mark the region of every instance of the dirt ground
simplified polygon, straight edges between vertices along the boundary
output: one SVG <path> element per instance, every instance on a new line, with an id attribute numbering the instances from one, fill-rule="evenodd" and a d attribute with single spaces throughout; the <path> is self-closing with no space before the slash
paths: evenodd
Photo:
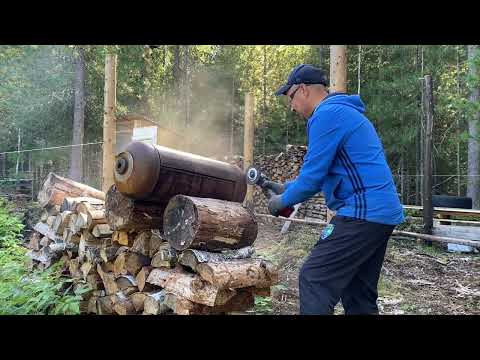
<path id="1" fill-rule="evenodd" d="M 476 253 L 463 254 L 447 252 L 446 245 L 433 243 L 432 247 L 412 239 L 392 237 L 389 243 L 379 283 L 379 312 L 386 315 L 409 314 L 447 315 L 480 314 L 480 255 Z M 280 283 L 274 286 L 271 298 L 257 298 L 253 314 L 298 314 L 298 270 L 318 238 L 321 231 L 320 227 L 292 223 L 286 235 L 280 235 L 282 223 L 261 223 L 259 227 L 259 232 L 255 245 L 256 254 L 273 262 L 279 267 Z M 335 307 L 335 314 L 343 314 L 341 303 Z"/>

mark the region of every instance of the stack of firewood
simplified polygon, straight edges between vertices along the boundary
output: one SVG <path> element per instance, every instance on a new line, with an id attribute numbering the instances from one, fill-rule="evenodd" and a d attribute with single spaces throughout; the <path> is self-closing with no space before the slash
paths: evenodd
<path id="1" fill-rule="evenodd" d="M 33 234 L 28 245 L 31 249 L 28 254 L 31 259 L 31 267 L 46 268 L 59 259 L 64 261 L 65 271 L 74 281 L 74 289 L 84 297 L 81 306 L 82 313 L 107 314 L 215 314 L 242 312 L 254 307 L 254 296 L 268 296 L 272 285 L 276 283 L 278 275 L 271 262 L 255 257 L 252 245 L 256 238 L 258 228 L 254 215 L 239 203 L 178 195 L 162 203 L 133 200 L 118 192 L 113 185 L 106 194 L 80 183 L 50 173 L 39 194 L 39 201 L 44 208 L 41 221 L 35 225 Z"/>

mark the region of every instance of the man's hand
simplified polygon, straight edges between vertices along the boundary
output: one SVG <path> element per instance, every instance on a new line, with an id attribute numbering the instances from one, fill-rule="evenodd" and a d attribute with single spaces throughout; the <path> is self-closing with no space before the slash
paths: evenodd
<path id="1" fill-rule="evenodd" d="M 272 195 L 268 203 L 268 209 L 270 213 L 274 216 L 278 216 L 280 212 L 284 207 L 281 201 L 281 195 Z"/>
<path id="2" fill-rule="evenodd" d="M 275 194 L 282 194 L 284 191 L 284 185 L 280 183 L 267 180 L 268 181 L 265 181 L 262 187 L 267 189 L 271 189 Z"/>

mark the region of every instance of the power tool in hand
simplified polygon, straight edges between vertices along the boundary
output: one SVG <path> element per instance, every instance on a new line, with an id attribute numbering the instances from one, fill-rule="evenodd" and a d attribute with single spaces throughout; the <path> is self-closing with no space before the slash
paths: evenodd
<path id="1" fill-rule="evenodd" d="M 270 188 L 266 186 L 267 181 L 270 181 L 268 177 L 255 166 L 250 166 L 246 171 L 246 183 L 252 185 L 256 185 L 260 187 L 268 200 L 273 195 L 279 195 L 274 191 Z M 293 213 L 294 209 L 293 207 L 287 207 L 280 210 L 279 216 L 286 217 L 288 218 Z"/>

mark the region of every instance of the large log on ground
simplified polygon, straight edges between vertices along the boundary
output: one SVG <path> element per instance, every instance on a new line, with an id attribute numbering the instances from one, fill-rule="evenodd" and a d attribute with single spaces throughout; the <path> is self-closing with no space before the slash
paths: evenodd
<path id="1" fill-rule="evenodd" d="M 254 253 L 254 248 L 250 246 L 235 250 L 226 250 L 219 253 L 215 253 L 199 250 L 191 249 L 187 249 L 182 252 L 179 256 L 178 260 L 180 264 L 188 267 L 195 271 L 199 263 L 210 262 L 223 262 L 228 260 L 239 259 L 243 259 L 250 258 Z"/>
<path id="2" fill-rule="evenodd" d="M 105 206 L 105 214 L 108 223 L 113 230 L 133 230 L 138 231 L 152 229 L 162 229 L 163 219 L 163 215 L 166 205 L 166 200 L 164 204 L 158 203 L 153 203 L 145 201 L 136 201 L 127 197 L 119 192 L 113 184 L 106 195 Z"/>
<path id="3" fill-rule="evenodd" d="M 198 275 L 188 273 L 179 268 L 172 269 L 154 268 L 150 273 L 147 279 L 148 283 L 164 288 L 167 292 L 171 292 L 175 294 L 183 297 L 191 301 L 209 306 L 223 305 L 235 295 L 235 290 L 229 289 L 218 289 L 201 279 Z"/>
<path id="4" fill-rule="evenodd" d="M 164 217 L 164 231 L 165 237 L 172 247 L 178 250 L 193 248 L 201 250 L 209 250 L 236 249 L 252 245 L 257 236 L 258 224 L 252 211 L 238 203 L 214 199 L 192 197 L 177 195 L 169 201 Z"/>
<path id="5" fill-rule="evenodd" d="M 196 270 L 201 277 L 209 283 L 218 288 L 231 288 L 233 289 L 253 286 L 259 288 L 266 288 L 271 286 L 278 282 L 278 273 L 274 265 L 267 260 L 254 258 L 242 259 L 230 260 L 223 262 L 210 262 L 200 263 L 196 266 Z"/>
<path id="6" fill-rule="evenodd" d="M 103 200 L 105 199 L 105 193 L 94 188 L 57 175 L 50 172 L 41 189 L 38 194 L 38 202 L 41 207 L 53 206 L 57 205 L 62 206 L 65 197 L 77 197 L 84 196 L 96 198 Z"/>

